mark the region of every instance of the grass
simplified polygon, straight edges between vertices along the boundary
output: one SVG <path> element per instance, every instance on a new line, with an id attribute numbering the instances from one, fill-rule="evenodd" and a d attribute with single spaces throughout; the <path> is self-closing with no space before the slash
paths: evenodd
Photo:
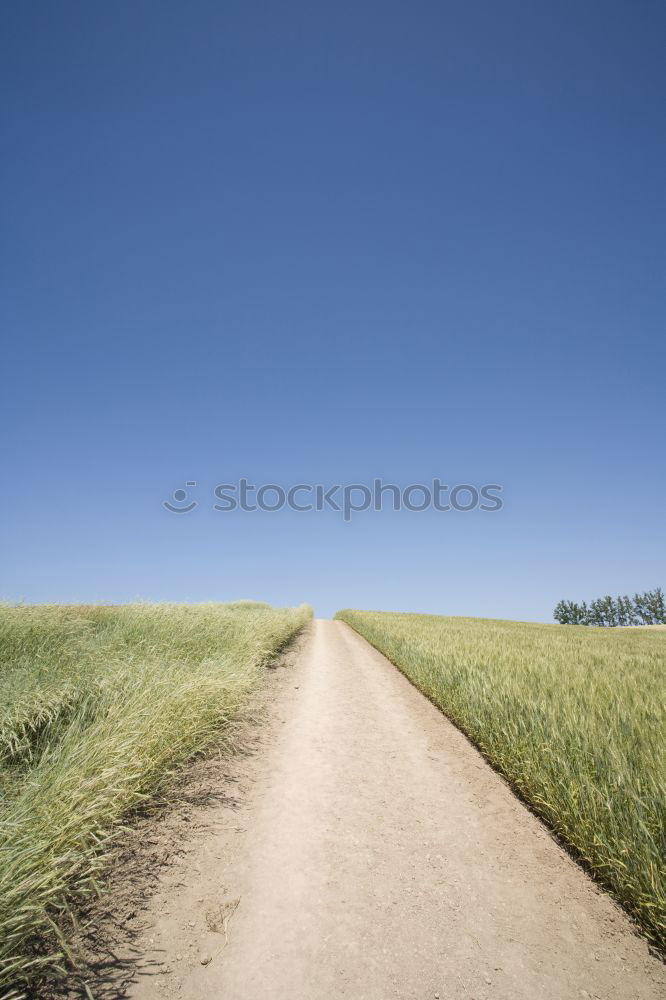
<path id="1" fill-rule="evenodd" d="M 65 973 L 69 952 L 59 924 L 73 898 L 98 891 L 96 879 L 104 864 L 111 838 L 124 818 L 161 787 L 180 763 L 225 738 L 229 723 L 246 704 L 267 663 L 311 619 L 310 608 L 278 609 L 246 601 L 236 604 L 0 607 L 0 996 L 15 996 L 45 973 Z"/>
<path id="2" fill-rule="evenodd" d="M 398 667 L 430 699 L 459 726 L 636 919 L 650 938 L 663 949 L 666 944 L 666 783 L 664 685 L 666 661 L 665 635 L 656 631 L 594 629 L 581 626 L 542 625 L 490 620 L 345 610 L 335 616 L 349 624 Z"/>

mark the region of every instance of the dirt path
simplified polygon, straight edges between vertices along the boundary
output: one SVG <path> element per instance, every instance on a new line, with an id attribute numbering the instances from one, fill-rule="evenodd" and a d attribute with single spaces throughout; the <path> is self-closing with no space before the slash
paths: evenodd
<path id="1" fill-rule="evenodd" d="M 145 956 L 129 995 L 136 1000 L 176 997 L 186 1000 L 369 1000 L 441 998 L 445 1000 L 564 1000 L 591 997 L 606 1000 L 649 1000 L 666 995 L 663 969 L 617 907 L 591 883 L 462 736 L 386 660 L 343 623 L 318 620 L 295 665 L 278 685 L 262 751 L 246 765 L 246 793 L 240 806 L 216 805 L 215 823 L 175 871 L 168 872 L 151 904 Z"/>

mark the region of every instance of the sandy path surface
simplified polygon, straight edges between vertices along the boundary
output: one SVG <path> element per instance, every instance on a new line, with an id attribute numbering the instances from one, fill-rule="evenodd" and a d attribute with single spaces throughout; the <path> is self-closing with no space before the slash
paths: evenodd
<path id="1" fill-rule="evenodd" d="M 165 879 L 149 906 L 149 919 L 139 971 L 128 995 L 137 1000 L 176 997 L 186 1000 L 370 1000 L 454 999 L 561 1000 L 590 997 L 606 1000 L 644 1000 L 666 996 L 663 968 L 620 910 L 576 866 L 463 737 L 394 667 L 342 622 L 317 621 L 295 664 L 277 685 L 262 748 L 245 766 L 240 803 L 216 805 L 209 830 Z"/>

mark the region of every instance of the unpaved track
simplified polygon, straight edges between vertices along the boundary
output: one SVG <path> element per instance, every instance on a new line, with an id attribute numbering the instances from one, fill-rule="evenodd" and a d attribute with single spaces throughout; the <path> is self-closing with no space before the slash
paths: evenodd
<path id="1" fill-rule="evenodd" d="M 244 777 L 248 788 L 240 808 L 218 807 L 217 825 L 194 847 L 177 875 L 168 877 L 150 905 L 152 925 L 141 967 L 129 995 L 137 1000 L 172 997 L 188 1000 L 366 1000 L 450 998 L 465 1000 L 563 1000 L 593 997 L 608 1000 L 646 1000 L 666 996 L 663 968 L 612 901 L 595 887 L 463 737 L 394 667 L 342 622 L 319 621 L 287 677 L 278 686 L 264 745 Z"/>

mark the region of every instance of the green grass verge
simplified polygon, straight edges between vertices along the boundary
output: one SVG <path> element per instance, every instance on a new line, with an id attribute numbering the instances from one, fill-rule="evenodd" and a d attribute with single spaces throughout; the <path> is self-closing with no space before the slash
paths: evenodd
<path id="1" fill-rule="evenodd" d="M 460 727 L 637 920 L 649 936 L 663 948 L 666 944 L 666 785 L 664 684 L 666 661 L 666 635 L 662 632 L 602 629 L 422 615 L 344 610 L 337 614 L 397 666 L 430 699 Z"/>
<path id="2" fill-rule="evenodd" d="M 73 897 L 97 891 L 95 878 L 105 861 L 105 851 L 120 821 L 159 789 L 176 766 L 225 737 L 225 728 L 247 702 L 267 663 L 311 618 L 311 608 L 275 609 L 266 605 L 243 602 L 232 605 L 173 605 L 0 607 L 0 995 L 19 995 L 22 988 L 47 972 L 65 972 L 68 949 L 59 924 Z"/>

